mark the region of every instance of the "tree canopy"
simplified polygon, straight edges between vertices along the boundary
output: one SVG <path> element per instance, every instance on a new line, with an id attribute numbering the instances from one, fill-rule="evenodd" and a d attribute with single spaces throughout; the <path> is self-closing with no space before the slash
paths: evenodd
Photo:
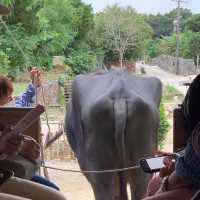
<path id="1" fill-rule="evenodd" d="M 188 19 L 186 23 L 187 27 L 187 29 L 188 29 L 194 32 L 200 32 L 200 14 L 195 14 L 193 15 Z"/>
<path id="2" fill-rule="evenodd" d="M 177 9 L 175 9 L 169 12 L 170 13 L 162 14 L 153 15 L 151 14 L 146 16 L 145 18 L 147 22 L 152 28 L 154 32 L 154 37 L 158 38 L 162 38 L 164 36 L 169 36 L 173 33 L 174 27 L 173 28 L 173 23 L 176 18 L 177 14 Z M 183 32 L 185 28 L 186 22 L 187 20 L 192 14 L 190 10 L 181 8 L 180 10 L 181 22 L 181 31 Z"/>
<path id="3" fill-rule="evenodd" d="M 96 16 L 96 27 L 95 31 L 96 39 L 95 41 L 97 42 L 99 47 L 103 48 L 105 52 L 105 56 L 104 60 L 108 60 L 106 56 L 112 57 L 114 61 L 116 57 L 119 61 L 122 67 L 122 61 L 124 60 L 124 56 L 128 54 L 132 50 L 141 48 L 143 45 L 144 39 L 151 37 L 151 33 L 152 31 L 150 27 L 144 22 L 144 17 L 136 12 L 133 8 L 129 7 L 122 8 L 117 5 L 113 5 L 115 6 L 108 7 L 102 12 Z M 133 57 L 133 55 L 129 57 Z"/>
<path id="4" fill-rule="evenodd" d="M 109 6 L 99 13 L 94 14 L 91 6 L 84 3 L 80 0 L 2 0 L 0 2 L 10 6 L 11 10 L 11 15 L 3 18 L 0 28 L 0 72 L 15 77 L 17 73 L 25 71 L 31 65 L 37 65 L 46 70 L 52 69 L 52 57 L 60 55 L 66 58 L 65 62 L 74 74 L 85 73 L 94 69 L 95 66 L 102 63 L 111 63 L 116 61 L 122 65 L 123 61 L 130 61 L 139 59 L 150 58 L 157 56 L 161 54 L 175 55 L 176 43 L 176 37 L 174 31 L 173 22 L 176 18 L 177 9 L 165 14 L 149 15 L 140 14 L 133 7 L 124 7 L 117 5 Z M 200 14 L 192 14 L 190 10 L 186 9 L 181 9 L 181 17 L 180 56 L 184 58 L 194 58 L 196 63 L 199 53 Z"/>

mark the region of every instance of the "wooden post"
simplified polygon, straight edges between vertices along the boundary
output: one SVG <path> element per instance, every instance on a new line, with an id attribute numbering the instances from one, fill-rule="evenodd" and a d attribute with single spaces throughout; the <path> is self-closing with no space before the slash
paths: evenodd
<path id="1" fill-rule="evenodd" d="M 187 142 L 188 136 L 184 126 L 184 119 L 183 114 L 181 108 L 175 108 L 173 114 L 173 150 L 174 152 L 181 148 L 185 147 Z"/>

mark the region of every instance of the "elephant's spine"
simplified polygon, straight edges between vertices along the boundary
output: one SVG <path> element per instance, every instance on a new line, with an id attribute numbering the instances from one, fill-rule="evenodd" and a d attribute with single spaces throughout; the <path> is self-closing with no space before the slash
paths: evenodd
<path id="1" fill-rule="evenodd" d="M 121 168 L 125 168 L 126 158 L 125 137 L 125 133 L 127 120 L 127 103 L 125 99 L 121 98 L 122 99 L 115 99 L 114 106 L 115 125 L 115 138 L 116 148 L 118 152 L 119 167 Z M 126 179 L 125 172 L 119 172 L 119 177 L 120 195 L 120 199 L 122 200 L 126 200 L 128 199 L 127 194 L 126 185 Z"/>

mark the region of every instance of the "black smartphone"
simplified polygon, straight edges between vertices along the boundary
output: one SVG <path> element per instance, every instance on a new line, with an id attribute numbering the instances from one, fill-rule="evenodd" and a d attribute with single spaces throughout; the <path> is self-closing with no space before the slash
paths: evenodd
<path id="1" fill-rule="evenodd" d="M 141 159 L 140 162 L 140 166 L 143 170 L 143 171 L 147 173 L 151 173 L 158 172 L 159 170 L 165 166 L 164 163 L 164 158 L 167 156 L 160 156 L 158 157 L 154 157 Z M 176 153 L 174 153 L 168 156 L 166 157 L 168 157 L 175 161 L 179 155 Z"/>

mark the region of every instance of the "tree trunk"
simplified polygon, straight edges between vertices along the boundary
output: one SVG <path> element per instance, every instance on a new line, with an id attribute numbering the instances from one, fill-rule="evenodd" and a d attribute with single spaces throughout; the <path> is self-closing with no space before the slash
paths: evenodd
<path id="1" fill-rule="evenodd" d="M 120 67 L 123 68 L 123 52 L 121 51 L 119 51 L 119 55 L 120 59 L 119 57 Z"/>
<path id="2" fill-rule="evenodd" d="M 199 67 L 200 55 L 197 55 L 196 62 L 197 63 L 196 66 L 197 70 L 199 70 Z"/>

